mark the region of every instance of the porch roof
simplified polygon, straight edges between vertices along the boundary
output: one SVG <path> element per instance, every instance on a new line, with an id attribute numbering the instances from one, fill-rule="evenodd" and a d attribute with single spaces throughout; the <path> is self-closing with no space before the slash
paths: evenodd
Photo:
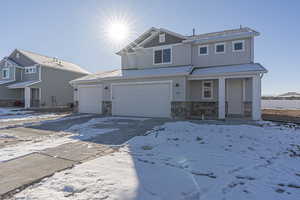
<path id="1" fill-rule="evenodd" d="M 12 89 L 24 88 L 40 82 L 41 81 L 32 80 L 34 81 L 28 81 L 20 82 L 6 86 L 9 88 Z"/>
<path id="2" fill-rule="evenodd" d="M 12 82 L 16 81 L 14 80 L 0 80 L 0 85 Z"/>
<path id="3" fill-rule="evenodd" d="M 193 67 L 191 66 L 178 66 L 176 67 L 162 67 L 158 68 L 140 69 L 132 69 L 120 70 L 122 69 L 107 72 L 103 72 L 97 73 L 90 75 L 71 81 L 71 83 L 76 83 L 93 81 L 97 81 L 113 79 L 121 79 L 140 78 L 155 77 L 168 76 L 189 75 L 192 71 Z"/>
<path id="4" fill-rule="evenodd" d="M 200 68 L 195 68 L 191 75 L 194 76 L 211 76 L 227 74 L 234 74 L 243 73 L 241 74 L 248 73 L 266 73 L 267 71 L 261 64 L 257 63 L 248 63 L 250 64 L 231 65 L 214 67 Z"/>

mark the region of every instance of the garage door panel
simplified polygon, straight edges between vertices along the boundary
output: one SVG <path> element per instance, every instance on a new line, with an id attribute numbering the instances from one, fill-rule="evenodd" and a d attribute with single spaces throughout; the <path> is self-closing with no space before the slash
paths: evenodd
<path id="1" fill-rule="evenodd" d="M 102 89 L 101 85 L 97 86 L 90 86 L 80 87 L 78 91 L 79 103 L 79 112 L 82 113 L 92 113 L 101 114 L 102 112 Z"/>
<path id="2" fill-rule="evenodd" d="M 116 115 L 138 116 L 151 117 L 170 117 L 171 103 L 171 94 L 170 90 L 171 88 L 170 83 L 161 83 L 157 84 L 154 84 L 118 85 L 113 86 L 113 114 Z"/>

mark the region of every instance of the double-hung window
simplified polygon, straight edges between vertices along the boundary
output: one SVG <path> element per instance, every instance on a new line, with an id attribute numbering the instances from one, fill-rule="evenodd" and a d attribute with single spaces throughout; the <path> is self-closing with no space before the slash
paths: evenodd
<path id="1" fill-rule="evenodd" d="M 233 52 L 240 52 L 244 51 L 244 40 L 241 40 L 237 41 L 233 41 L 232 44 L 232 48 Z"/>
<path id="2" fill-rule="evenodd" d="M 4 79 L 8 79 L 9 77 L 9 68 L 3 68 L 2 71 L 2 78 Z"/>
<path id="3" fill-rule="evenodd" d="M 198 54 L 199 56 L 204 55 L 208 55 L 208 45 L 201 45 L 200 47 L 199 45 Z"/>
<path id="4" fill-rule="evenodd" d="M 171 62 L 172 55 L 172 51 L 171 48 L 162 48 L 164 49 L 160 49 L 154 50 L 154 64 L 170 64 Z"/>
<path id="5" fill-rule="evenodd" d="M 224 54 L 225 52 L 225 43 L 218 43 L 216 44 L 215 45 L 215 53 L 218 54 Z"/>
<path id="6" fill-rule="evenodd" d="M 33 66 L 29 67 L 25 67 L 25 74 L 29 74 L 36 73 L 36 66 Z"/>
<path id="7" fill-rule="evenodd" d="M 213 81 L 203 81 L 202 84 L 202 98 L 205 99 L 212 99 L 213 97 Z"/>

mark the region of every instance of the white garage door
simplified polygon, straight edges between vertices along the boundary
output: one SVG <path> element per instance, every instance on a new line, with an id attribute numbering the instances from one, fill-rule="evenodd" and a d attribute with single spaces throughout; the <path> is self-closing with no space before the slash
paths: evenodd
<path id="1" fill-rule="evenodd" d="M 78 89 L 78 94 L 79 108 L 79 112 L 82 113 L 92 113 L 101 114 L 102 112 L 102 85 L 93 85 L 91 86 L 80 86 Z"/>
<path id="2" fill-rule="evenodd" d="M 155 117 L 170 117 L 171 109 L 171 86 L 170 82 L 153 82 L 151 83 L 146 83 L 124 84 L 120 84 L 112 85 L 112 114 L 115 115 L 132 116 Z"/>

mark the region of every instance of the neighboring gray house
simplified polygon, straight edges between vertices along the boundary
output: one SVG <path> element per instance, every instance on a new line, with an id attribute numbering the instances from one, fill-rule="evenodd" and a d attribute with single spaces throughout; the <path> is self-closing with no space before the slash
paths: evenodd
<path id="1" fill-rule="evenodd" d="M 25 108 L 40 107 L 49 107 L 66 106 L 73 102 L 73 88 L 69 85 L 69 81 L 90 74 L 80 67 L 72 63 L 34 53 L 28 51 L 16 49 L 7 57 L 3 58 L 0 62 L 0 106 L 14 106 L 18 102 L 24 103 Z"/>
<path id="2" fill-rule="evenodd" d="M 242 28 L 198 35 L 186 36 L 161 28 L 151 28 L 118 53 L 121 57 L 122 68 L 114 71 L 94 74 L 71 81 L 71 83 L 75 89 L 75 99 L 78 103 L 79 112 L 93 112 L 106 114 L 130 116 L 161 117 L 186 118 L 216 118 L 223 119 L 227 117 L 249 117 L 258 121 L 261 117 L 261 76 L 268 71 L 259 64 L 254 62 L 254 37 L 260 34 L 249 28 Z"/>

